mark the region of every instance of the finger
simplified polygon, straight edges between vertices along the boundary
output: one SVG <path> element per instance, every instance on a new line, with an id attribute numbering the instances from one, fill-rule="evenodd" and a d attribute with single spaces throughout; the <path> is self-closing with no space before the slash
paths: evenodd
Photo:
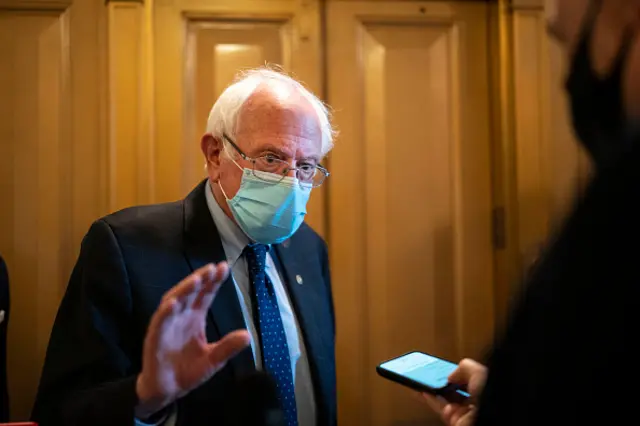
<path id="1" fill-rule="evenodd" d="M 206 287 L 202 286 L 195 297 L 192 305 L 194 310 L 201 309 L 205 306 L 205 303 L 212 299 L 212 287 L 210 286 Z"/>
<path id="2" fill-rule="evenodd" d="M 179 299 L 181 310 L 193 308 L 199 296 L 203 291 L 204 283 L 201 276 L 200 279 L 196 280 L 190 292 L 184 295 Z"/>
<path id="3" fill-rule="evenodd" d="M 228 334 L 216 343 L 210 344 L 208 349 L 209 353 L 209 361 L 216 371 L 220 369 L 225 365 L 227 361 L 235 356 L 250 344 L 250 338 L 249 333 L 245 330 L 238 330 Z"/>
<path id="4" fill-rule="evenodd" d="M 468 390 L 472 397 L 472 400 L 477 401 L 484 388 L 485 382 L 486 382 L 487 374 L 486 369 L 479 371 L 472 376 L 468 386 Z"/>
<path id="5" fill-rule="evenodd" d="M 460 377 L 460 381 L 456 374 L 456 370 L 449 379 L 453 383 L 466 385 L 468 391 L 471 395 L 473 401 L 478 398 L 483 389 L 487 374 L 487 367 L 471 359 L 464 359 L 460 362 L 458 370 L 465 372 Z"/>
<path id="6" fill-rule="evenodd" d="M 452 372 L 448 379 L 450 383 L 462 385 L 467 385 L 471 377 L 475 371 L 477 371 L 478 367 L 480 364 L 470 359 L 464 359 L 458 364 L 458 368 Z"/>
<path id="7" fill-rule="evenodd" d="M 446 401 L 441 398 L 440 397 L 425 393 L 423 392 L 422 397 L 433 411 L 441 415 L 442 415 L 443 410 L 447 404 Z"/>
<path id="8" fill-rule="evenodd" d="M 216 266 L 214 273 L 206 278 L 200 291 L 193 305 L 194 309 L 208 310 L 212 303 L 219 289 L 229 275 L 230 271 L 228 264 L 225 261 Z"/>
<path id="9" fill-rule="evenodd" d="M 443 422 L 447 425 L 453 425 L 452 421 L 455 412 L 455 408 L 450 404 L 447 404 L 443 409 L 441 415 Z"/>
<path id="10" fill-rule="evenodd" d="M 473 425 L 475 421 L 475 410 L 471 410 L 463 416 L 458 422 L 455 426 L 473 426 Z"/>
<path id="11" fill-rule="evenodd" d="M 155 349 L 157 345 L 160 335 L 160 331 L 165 320 L 170 317 L 177 307 L 177 301 L 173 298 L 169 298 L 167 299 L 163 299 L 161 303 L 152 316 L 147 331 L 147 335 L 145 342 L 152 345 Z"/>
<path id="12" fill-rule="evenodd" d="M 218 286 L 224 282 L 227 278 L 229 274 L 230 271 L 229 266 L 227 262 L 220 262 L 217 266 L 216 273 L 214 279 L 214 287 Z"/>
<path id="13" fill-rule="evenodd" d="M 449 417 L 447 424 L 454 425 L 458 426 L 461 418 L 463 418 L 464 414 L 467 414 L 458 409 L 453 409 L 450 416 Z"/>
<path id="14" fill-rule="evenodd" d="M 194 292 L 195 288 L 200 286 L 202 282 L 209 278 L 214 272 L 214 264 L 209 264 L 201 268 L 200 268 L 185 278 L 167 292 L 164 297 L 169 298 L 182 299 Z"/>
<path id="15" fill-rule="evenodd" d="M 198 290 L 192 302 L 191 306 L 195 309 L 201 309 L 205 303 L 205 297 L 213 292 L 215 283 L 215 279 L 217 274 L 218 266 L 214 265 L 212 269 L 206 271 L 202 276 L 202 284 Z"/>
<path id="16" fill-rule="evenodd" d="M 457 425 L 459 421 L 469 410 L 468 408 L 455 404 L 449 404 L 444 407 L 442 414 L 442 417 L 446 424 L 451 425 Z"/>

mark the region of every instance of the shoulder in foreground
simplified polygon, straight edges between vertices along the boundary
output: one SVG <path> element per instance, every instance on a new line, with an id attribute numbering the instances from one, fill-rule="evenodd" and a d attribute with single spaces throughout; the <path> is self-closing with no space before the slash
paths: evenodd
<path id="1" fill-rule="evenodd" d="M 158 204 L 137 206 L 126 208 L 103 217 L 95 222 L 108 225 L 118 239 L 136 239 L 141 237 L 148 241 L 159 240 L 166 238 L 175 238 L 175 236 L 182 233 L 184 217 L 183 200 L 174 202 Z"/>
<path id="2" fill-rule="evenodd" d="M 134 206 L 125 208 L 102 217 L 101 220 L 107 222 L 110 226 L 115 227 L 131 225 L 138 223 L 145 223 L 163 221 L 173 216 L 177 216 L 182 217 L 183 213 L 183 199 L 175 202 Z"/>
<path id="3" fill-rule="evenodd" d="M 303 223 L 293 236 L 291 238 L 291 243 L 296 245 L 303 244 L 303 245 L 317 247 L 326 250 L 326 243 L 324 239 L 312 228 L 304 222 Z"/>

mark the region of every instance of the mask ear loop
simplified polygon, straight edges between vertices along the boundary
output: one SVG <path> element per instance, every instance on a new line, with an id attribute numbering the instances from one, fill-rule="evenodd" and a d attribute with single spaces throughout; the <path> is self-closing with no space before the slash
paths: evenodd
<path id="1" fill-rule="evenodd" d="M 227 201 L 231 201 L 230 200 L 227 196 L 226 193 L 220 183 L 220 180 L 219 180 L 215 183 L 217 183 L 220 189 L 223 194 L 223 195 Z"/>
<path id="2" fill-rule="evenodd" d="M 223 195 L 227 201 L 230 201 L 220 182 L 220 178 L 216 183 L 217 183 L 223 194 Z M 245 171 L 244 170 L 234 159 L 229 156 L 229 158 L 241 171 Z"/>

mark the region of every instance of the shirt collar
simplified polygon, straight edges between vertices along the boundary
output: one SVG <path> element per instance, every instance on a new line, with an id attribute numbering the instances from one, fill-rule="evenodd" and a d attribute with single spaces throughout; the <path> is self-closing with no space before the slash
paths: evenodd
<path id="1" fill-rule="evenodd" d="M 229 218 L 219 205 L 214 196 L 211 187 L 211 182 L 207 181 L 205 192 L 206 200 L 211 215 L 219 233 L 224 250 L 230 267 L 234 265 L 241 255 L 244 249 L 250 242 L 249 238 L 244 233 L 236 224 L 234 221 Z"/>

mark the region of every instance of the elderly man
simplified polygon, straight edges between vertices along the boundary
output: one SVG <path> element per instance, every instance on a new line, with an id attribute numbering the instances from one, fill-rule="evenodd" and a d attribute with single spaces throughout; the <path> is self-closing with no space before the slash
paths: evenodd
<path id="1" fill-rule="evenodd" d="M 278 401 L 287 425 L 332 425 L 336 423 L 336 395 L 334 347 L 335 326 L 326 244 L 304 221 L 308 196 L 329 174 L 319 163 L 332 147 L 333 133 L 325 105 L 299 83 L 274 71 L 261 69 L 248 72 L 227 88 L 214 105 L 201 144 L 209 177 L 180 202 L 125 209 L 96 221 L 87 234 L 54 325 L 33 416 L 42 425 L 127 425 L 136 424 L 218 425 L 233 424 L 239 407 L 227 397 L 237 381 L 257 369 L 269 373 L 276 385 Z M 249 412 L 259 407 L 242 407 Z"/>

